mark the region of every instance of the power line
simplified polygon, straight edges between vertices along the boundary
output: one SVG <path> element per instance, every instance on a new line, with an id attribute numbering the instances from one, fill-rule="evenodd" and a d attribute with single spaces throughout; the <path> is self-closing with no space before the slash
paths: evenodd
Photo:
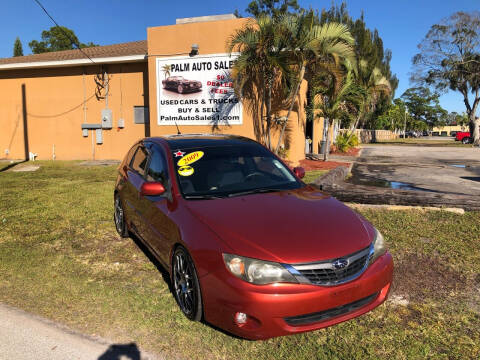
<path id="1" fill-rule="evenodd" d="M 35 1 L 39 6 L 45 13 L 53 22 L 60 30 L 70 41 L 72 45 L 75 45 L 80 52 L 84 55 L 94 64 L 96 64 L 89 55 L 85 53 L 79 45 L 74 41 L 72 39 L 69 34 L 64 31 L 63 29 L 48 12 L 42 4 L 37 0 L 32 0 Z"/>

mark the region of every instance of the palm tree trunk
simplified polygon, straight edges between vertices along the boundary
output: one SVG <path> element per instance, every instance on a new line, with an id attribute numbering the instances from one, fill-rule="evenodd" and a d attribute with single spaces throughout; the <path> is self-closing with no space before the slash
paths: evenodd
<path id="1" fill-rule="evenodd" d="M 260 136 L 262 141 L 265 146 L 267 142 L 266 136 L 266 132 L 263 120 L 264 120 L 264 115 L 263 117 L 264 112 L 265 100 L 265 91 L 263 88 L 261 91 L 261 101 L 260 112 L 259 121 L 261 136 Z"/>
<path id="2" fill-rule="evenodd" d="M 287 123 L 295 102 L 296 97 L 297 98 L 301 83 L 304 77 L 305 71 L 305 63 L 303 63 L 302 66 L 299 76 L 295 91 L 285 120 L 282 126 L 282 127 L 277 145 L 275 151 L 276 154 L 278 154 L 279 149 L 282 142 Z"/>
<path id="3" fill-rule="evenodd" d="M 267 135 L 267 145 L 270 150 L 271 148 L 271 121 L 271 86 L 268 86 L 266 97 L 266 105 Z"/>
<path id="4" fill-rule="evenodd" d="M 355 122 L 354 126 L 349 135 L 347 142 L 347 144 L 351 142 L 350 141 L 353 136 L 354 135 L 360 120 L 361 116 L 360 114 L 359 114 Z"/>
<path id="5" fill-rule="evenodd" d="M 330 127 L 331 129 L 330 123 L 330 119 L 328 119 L 327 124 L 327 133 L 325 146 L 324 151 L 324 161 L 328 161 L 329 150 L 330 146 Z"/>

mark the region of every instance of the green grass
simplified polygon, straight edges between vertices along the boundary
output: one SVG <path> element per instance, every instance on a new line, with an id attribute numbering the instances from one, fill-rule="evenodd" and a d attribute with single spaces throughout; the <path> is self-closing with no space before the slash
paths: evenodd
<path id="1" fill-rule="evenodd" d="M 309 184 L 311 183 L 319 177 L 328 172 L 328 170 L 314 170 L 310 171 L 306 171 L 305 176 L 302 180 L 306 183 Z"/>
<path id="2" fill-rule="evenodd" d="M 360 318 L 315 332 L 254 342 L 234 338 L 201 323 L 192 323 L 181 314 L 161 274 L 130 239 L 121 239 L 116 235 L 112 220 L 112 194 L 116 170 L 114 166 L 83 167 L 76 162 L 39 162 L 40 170 L 28 173 L 1 172 L 0 180 L 0 301 L 60 322 L 87 334 L 97 334 L 119 343 L 133 341 L 146 350 L 163 353 L 167 358 L 214 359 L 478 359 L 480 355 L 480 213 L 468 212 L 462 216 L 444 212 L 402 211 L 366 211 L 362 214 L 383 232 L 395 260 L 395 280 L 391 296 L 403 296 L 409 300 L 408 306 L 399 306 L 390 301 Z"/>

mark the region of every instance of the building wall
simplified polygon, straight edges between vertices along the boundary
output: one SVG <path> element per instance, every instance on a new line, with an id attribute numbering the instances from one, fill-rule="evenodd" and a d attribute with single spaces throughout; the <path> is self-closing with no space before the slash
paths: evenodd
<path id="1" fill-rule="evenodd" d="M 87 138 L 82 137 L 81 124 L 85 122 L 100 124 L 101 120 L 101 111 L 106 105 L 104 99 L 97 99 L 95 95 L 96 86 L 94 78 L 100 71 L 100 66 L 74 67 L 0 71 L 0 154 L 0 158 L 15 159 L 25 159 L 23 119 L 22 84 L 25 84 L 28 137 L 30 151 L 37 154 L 39 159 L 53 159 L 53 150 L 58 160 L 86 159 L 121 159 L 133 142 L 145 136 L 145 125 L 134 124 L 133 115 L 133 105 L 141 106 L 148 105 L 148 93 L 145 102 L 143 94 L 148 92 L 148 86 L 144 86 L 144 76 L 146 79 L 146 63 L 133 63 L 129 64 L 112 64 L 105 67 L 110 77 L 108 106 L 113 112 L 114 128 L 110 130 L 103 130 L 103 145 L 92 145 L 92 130 Z M 121 116 L 125 121 L 125 128 L 117 129 L 117 121 Z M 83 106 L 85 93 L 86 95 L 86 117 Z M 10 154 L 4 153 L 7 148 Z"/>
<path id="2" fill-rule="evenodd" d="M 440 134 L 443 132 L 447 132 L 447 136 L 450 136 L 452 131 L 458 132 L 461 131 L 468 132 L 469 130 L 469 128 L 468 124 L 463 126 L 459 125 L 452 126 L 434 127 L 432 130 L 432 132 L 439 132 Z"/>

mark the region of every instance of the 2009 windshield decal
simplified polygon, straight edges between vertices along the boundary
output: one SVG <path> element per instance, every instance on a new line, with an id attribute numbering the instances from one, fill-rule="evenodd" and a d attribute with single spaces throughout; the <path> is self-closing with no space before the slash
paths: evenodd
<path id="1" fill-rule="evenodd" d="M 177 164 L 179 167 L 189 165 L 199 160 L 204 156 L 204 152 L 202 151 L 195 151 L 184 156 L 178 160 Z"/>

